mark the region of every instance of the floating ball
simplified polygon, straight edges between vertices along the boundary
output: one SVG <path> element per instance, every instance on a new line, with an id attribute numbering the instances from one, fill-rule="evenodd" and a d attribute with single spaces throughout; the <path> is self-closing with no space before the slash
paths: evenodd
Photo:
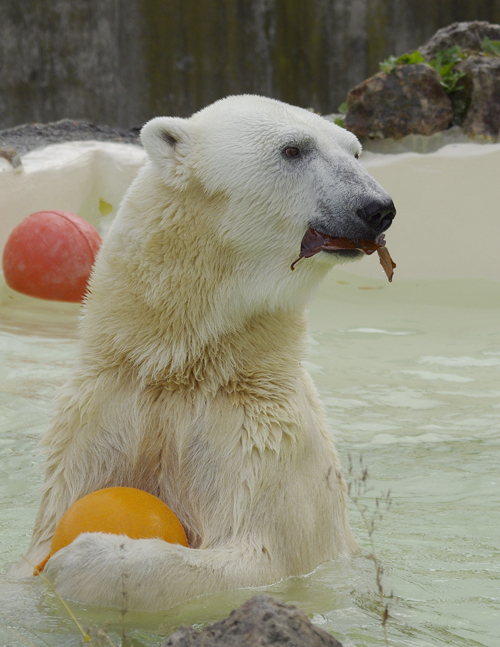
<path id="1" fill-rule="evenodd" d="M 187 548 L 188 544 L 185 532 L 179 520 L 169 507 L 161 500 L 145 491 L 128 487 L 112 487 L 93 492 L 76 501 L 61 518 L 54 533 L 49 554 L 34 570 L 34 575 L 38 575 L 43 569 L 49 558 L 58 551 L 68 545 L 82 533 L 91 532 L 101 532 L 127 536 L 133 539 L 160 538 L 169 543 L 180 544 Z"/>
<path id="2" fill-rule="evenodd" d="M 81 302 L 85 294 L 89 277 L 98 251 L 101 244 L 101 238 L 93 226 L 85 220 L 76 215 L 66 211 L 40 211 L 28 216 L 12 231 L 4 249 L 2 262 L 5 281 L 10 288 L 26 295 L 44 299 L 73 302 Z"/>

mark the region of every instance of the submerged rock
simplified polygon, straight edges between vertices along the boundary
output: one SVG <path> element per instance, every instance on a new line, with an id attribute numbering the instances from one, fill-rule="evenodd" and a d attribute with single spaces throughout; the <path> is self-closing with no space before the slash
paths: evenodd
<path id="1" fill-rule="evenodd" d="M 410 134 L 431 135 L 447 128 L 451 123 L 453 116 L 452 103 L 441 85 L 438 73 L 425 63 L 396 67 L 391 73 L 379 72 L 354 88 L 348 93 L 347 100 L 348 109 L 344 126 L 362 138 L 388 138 L 399 139 Z"/>
<path id="2" fill-rule="evenodd" d="M 239 609 L 232 611 L 229 617 L 213 624 L 200 631 L 187 627 L 181 627 L 164 643 L 163 647 L 266 647 L 270 646 L 303 647 L 342 647 L 341 643 L 325 631 L 313 625 L 301 610 L 294 606 L 285 604 L 265 595 L 260 595 L 252 598 L 242 605 Z"/>

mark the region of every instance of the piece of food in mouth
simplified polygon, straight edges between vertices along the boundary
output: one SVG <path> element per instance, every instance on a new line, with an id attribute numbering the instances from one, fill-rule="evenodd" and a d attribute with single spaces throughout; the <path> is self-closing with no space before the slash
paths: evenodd
<path id="1" fill-rule="evenodd" d="M 313 256 L 323 250 L 336 251 L 354 249 L 358 249 L 368 255 L 376 251 L 378 253 L 380 262 L 390 282 L 392 281 L 395 265 L 385 245 L 385 240 L 383 235 L 379 236 L 376 240 L 357 240 L 340 237 L 334 237 L 318 231 L 311 226 L 307 231 L 301 243 L 300 254 L 298 258 L 292 263 L 291 268 L 293 271 L 297 262 L 303 258 L 308 258 Z"/>

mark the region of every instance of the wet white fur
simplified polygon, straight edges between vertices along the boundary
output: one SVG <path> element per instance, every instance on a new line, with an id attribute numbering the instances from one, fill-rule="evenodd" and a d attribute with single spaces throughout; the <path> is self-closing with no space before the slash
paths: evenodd
<path id="1" fill-rule="evenodd" d="M 353 157 L 361 148 L 353 135 L 309 112 L 262 97 L 242 96 L 221 100 L 188 119 L 157 118 L 145 125 L 141 137 L 150 158 L 128 192 L 99 255 L 81 322 L 78 361 L 57 402 L 57 413 L 43 441 L 47 453 L 46 482 L 27 559 L 34 564 L 47 554 L 56 522 L 75 500 L 96 489 L 118 485 L 138 487 L 158 496 L 174 509 L 187 531 L 190 549 L 156 539 L 138 540 L 103 534 L 85 534 L 50 559 L 45 571 L 60 596 L 85 603 L 122 606 L 137 609 L 164 609 L 192 597 L 231 588 L 261 585 L 292 575 L 305 574 L 326 560 L 357 549 L 347 519 L 344 484 L 332 438 L 312 380 L 302 365 L 306 332 L 305 308 L 315 286 L 337 260 L 326 252 L 302 261 L 291 271 L 308 223 L 314 220 L 319 187 L 333 205 L 350 201 L 350 189 L 335 176 L 339 163 L 363 183 L 366 175 Z M 307 138 L 321 151 L 320 167 L 294 166 L 281 154 L 284 146 Z"/>

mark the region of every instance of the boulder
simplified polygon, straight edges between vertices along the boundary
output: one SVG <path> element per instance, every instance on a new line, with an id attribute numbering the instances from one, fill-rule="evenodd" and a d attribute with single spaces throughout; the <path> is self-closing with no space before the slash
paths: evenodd
<path id="1" fill-rule="evenodd" d="M 465 76 L 461 82 L 463 88 L 454 94 L 453 101 L 455 105 L 462 100 L 464 109 L 463 118 L 454 122 L 462 126 L 467 135 L 495 141 L 500 133 L 500 57 L 476 56 L 471 56 L 454 66 L 457 71 L 464 72 Z"/>
<path id="2" fill-rule="evenodd" d="M 451 124 L 453 113 L 451 101 L 441 85 L 439 74 L 427 64 L 419 64 L 398 66 L 390 73 L 380 72 L 352 89 L 347 96 L 347 112 L 344 126 L 362 139 L 379 137 L 398 139 L 410 134 L 431 135 L 445 129 Z"/>
<path id="3" fill-rule="evenodd" d="M 362 139 L 388 138 L 397 140 L 409 135 L 431 136 L 452 126 L 460 126 L 467 136 L 486 141 L 497 141 L 500 136 L 500 60 L 498 44 L 500 40 L 500 26 L 483 21 L 454 23 L 440 30 L 418 50 L 426 61 L 408 65 L 404 57 L 393 59 L 396 64 L 391 72 L 380 72 L 352 89 L 348 94 L 347 103 L 348 109 L 343 125 Z M 434 65 L 441 65 L 448 94 L 441 84 L 441 77 L 430 65 L 439 52 L 455 47 L 461 48 L 456 52 L 443 54 Z M 483 50 L 483 42 L 485 38 L 496 42 L 487 42 Z M 457 60 L 452 69 L 445 67 Z M 464 75 L 457 82 L 456 73 Z"/>
<path id="4" fill-rule="evenodd" d="M 213 624 L 200 631 L 187 627 L 181 627 L 168 638 L 162 647 L 281 647 L 342 647 L 341 643 L 325 631 L 313 625 L 301 610 L 294 606 L 285 604 L 265 595 L 261 595 L 251 598 L 238 609 L 232 612 L 229 617 Z"/>
<path id="5" fill-rule="evenodd" d="M 484 37 L 487 37 L 492 40 L 500 40 L 500 25 L 494 24 L 484 21 L 473 21 L 471 22 L 455 22 L 446 27 L 439 30 L 423 45 L 418 48 L 423 57 L 429 61 L 435 58 L 438 51 L 450 48 L 454 46 L 458 46 L 467 51 L 481 51 L 481 44 Z"/>

